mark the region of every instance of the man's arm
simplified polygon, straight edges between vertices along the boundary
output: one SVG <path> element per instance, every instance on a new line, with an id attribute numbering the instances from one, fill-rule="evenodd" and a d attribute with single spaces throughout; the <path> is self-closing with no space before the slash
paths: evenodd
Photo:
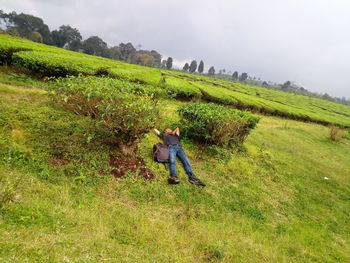
<path id="1" fill-rule="evenodd" d="M 159 137 L 161 133 L 160 132 L 160 131 L 155 128 L 153 130 Z"/>
<path id="2" fill-rule="evenodd" d="M 173 133 L 174 134 L 178 136 L 180 136 L 180 132 L 179 128 L 176 128 Z"/>

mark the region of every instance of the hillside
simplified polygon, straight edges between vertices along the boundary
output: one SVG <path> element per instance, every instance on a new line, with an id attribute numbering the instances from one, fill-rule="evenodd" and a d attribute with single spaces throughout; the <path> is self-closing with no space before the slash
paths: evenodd
<path id="1" fill-rule="evenodd" d="M 84 75 L 107 74 L 116 78 L 152 86 L 160 86 L 178 98 L 190 100 L 204 100 L 232 106 L 241 109 L 246 109 L 265 114 L 324 124 L 333 124 L 345 127 L 350 127 L 350 107 L 314 98 L 282 92 L 244 84 L 212 79 L 205 77 L 133 65 L 109 59 L 92 56 L 32 42 L 27 40 L 6 35 L 0 35 L 0 64 L 15 65 L 29 69 L 43 76 L 60 76 L 84 74 Z"/>
<path id="2" fill-rule="evenodd" d="M 349 262 L 350 238 L 350 201 L 350 136 L 348 130 L 341 130 L 338 141 L 332 141 L 329 137 L 330 128 L 317 123 L 350 126 L 350 108 L 321 100 L 234 83 L 215 80 L 203 77 L 137 66 L 59 49 L 0 34 L 1 62 L 12 66 L 0 66 L 0 262 L 293 262 Z M 180 185 L 169 186 L 166 181 L 169 171 L 152 160 L 152 145 L 160 140 L 151 132 L 145 135 L 139 145 L 138 157 L 155 176 L 153 180 L 146 180 L 140 170 L 131 170 L 121 177 L 117 174 L 119 151 L 109 140 L 111 135 L 96 125 L 90 117 L 78 115 L 53 102 L 48 95 L 52 82 L 41 78 L 54 75 L 107 73 L 112 77 L 139 84 L 147 88 L 158 88 L 173 96 L 160 98 L 162 127 L 179 122 L 178 107 L 199 100 L 252 110 L 261 117 L 256 129 L 251 132 L 240 151 L 199 144 L 185 137 L 182 142 L 195 172 L 207 185 L 204 189 L 189 184 L 182 168 L 178 163 Z"/>

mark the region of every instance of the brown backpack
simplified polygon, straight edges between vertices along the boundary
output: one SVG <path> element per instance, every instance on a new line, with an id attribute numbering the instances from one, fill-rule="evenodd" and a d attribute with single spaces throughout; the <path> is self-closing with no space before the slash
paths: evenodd
<path id="1" fill-rule="evenodd" d="M 164 144 L 160 143 L 158 143 L 153 146 L 153 157 L 154 161 L 161 163 L 168 163 L 169 161 L 169 153 L 168 146 Z"/>

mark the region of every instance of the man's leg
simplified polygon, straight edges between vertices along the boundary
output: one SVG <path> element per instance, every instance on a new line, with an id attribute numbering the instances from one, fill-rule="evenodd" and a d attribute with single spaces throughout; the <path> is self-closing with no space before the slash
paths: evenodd
<path id="1" fill-rule="evenodd" d="M 182 147 L 180 146 L 179 150 L 177 151 L 177 155 L 182 163 L 185 171 L 189 178 L 194 177 L 195 177 L 192 170 L 189 159 L 188 158 Z"/>
<path id="2" fill-rule="evenodd" d="M 175 146 L 171 146 L 171 144 L 168 149 L 169 149 L 169 161 L 170 177 L 168 180 L 169 183 L 172 184 L 177 184 L 180 182 L 178 178 L 177 179 L 176 166 L 176 158 L 177 150 Z"/>
<path id="3" fill-rule="evenodd" d="M 189 180 L 190 183 L 193 184 L 200 186 L 206 186 L 202 181 L 197 178 L 196 177 L 193 173 L 189 160 L 182 147 L 180 145 L 180 148 L 177 152 L 177 154 L 179 158 L 183 164 L 185 170 L 188 176 Z"/>

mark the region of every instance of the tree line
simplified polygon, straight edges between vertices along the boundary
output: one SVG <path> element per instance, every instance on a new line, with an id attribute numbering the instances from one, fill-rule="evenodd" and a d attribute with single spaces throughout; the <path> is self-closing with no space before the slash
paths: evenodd
<path id="1" fill-rule="evenodd" d="M 63 48 L 88 54 L 127 62 L 151 67 L 161 67 L 161 54 L 154 50 L 149 51 L 149 50 L 136 49 L 132 43 L 121 43 L 115 46 L 109 47 L 105 41 L 98 36 L 91 36 L 84 41 L 79 30 L 68 25 L 63 25 L 59 27 L 59 29 L 51 31 L 41 18 L 31 15 L 22 13 L 18 14 L 15 12 L 6 13 L 0 10 L 0 26 L 5 33 L 15 36 L 26 38 L 33 41 Z"/>
<path id="2" fill-rule="evenodd" d="M 142 50 L 140 45 L 136 47 L 131 43 L 121 43 L 115 46 L 109 47 L 105 41 L 98 36 L 91 36 L 84 41 L 79 30 L 68 25 L 61 25 L 58 29 L 51 31 L 41 18 L 28 14 L 12 12 L 6 13 L 0 9 L 0 32 L 6 33 L 15 36 L 26 38 L 33 41 L 92 55 L 123 61 L 129 63 L 152 67 L 161 68 L 170 70 L 173 69 L 173 58 L 171 57 L 162 60 L 162 55 L 155 50 Z M 209 67 L 208 72 L 204 74 L 204 62 L 200 59 L 199 65 L 195 59 L 190 62 L 186 62 L 182 68 L 182 72 L 187 72 L 193 74 L 199 74 L 235 82 L 240 82 L 272 89 L 277 89 L 288 92 L 305 95 L 311 97 L 315 97 L 347 105 L 350 105 L 350 101 L 344 97 L 342 98 L 333 97 L 327 94 L 320 94 L 309 91 L 303 87 L 299 87 L 288 81 L 282 84 L 267 82 L 255 77 L 250 76 L 245 71 L 240 74 L 236 71 L 232 72 L 221 69 L 216 73 L 214 66 Z"/>

